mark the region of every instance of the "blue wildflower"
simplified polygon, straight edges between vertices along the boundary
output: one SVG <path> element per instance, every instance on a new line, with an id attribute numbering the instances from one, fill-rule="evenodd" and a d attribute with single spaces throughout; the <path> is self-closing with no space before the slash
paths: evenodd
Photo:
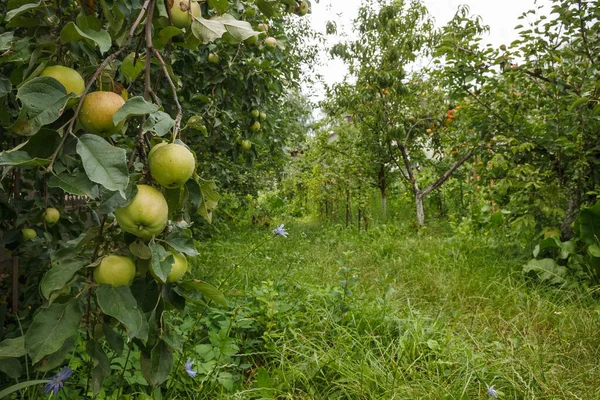
<path id="1" fill-rule="evenodd" d="M 197 372 L 192 369 L 192 365 L 195 363 L 189 359 L 189 357 L 185 364 L 185 370 L 189 376 L 193 378 L 197 376 Z"/>
<path id="2" fill-rule="evenodd" d="M 499 397 L 497 392 L 494 388 L 494 385 L 490 386 L 489 387 L 486 383 L 487 391 L 488 396 L 495 398 Z"/>
<path id="3" fill-rule="evenodd" d="M 288 233 L 284 228 L 284 224 L 282 224 L 271 232 L 274 233 L 272 234 L 279 235 L 285 237 L 289 236 L 288 235 Z"/>
<path id="4" fill-rule="evenodd" d="M 62 370 L 57 373 L 55 377 L 50 380 L 45 386 L 44 393 L 48 393 L 52 391 L 54 395 L 57 395 L 59 391 L 63 386 L 63 381 L 69 378 L 73 374 L 73 370 L 66 366 Z"/>

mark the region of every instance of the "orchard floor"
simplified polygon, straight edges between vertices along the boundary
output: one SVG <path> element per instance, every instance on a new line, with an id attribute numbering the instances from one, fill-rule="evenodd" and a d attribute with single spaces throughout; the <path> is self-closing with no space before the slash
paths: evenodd
<path id="1" fill-rule="evenodd" d="M 203 244 L 199 274 L 210 283 L 226 280 L 224 286 L 231 303 L 260 309 L 255 315 L 262 326 L 260 352 L 245 357 L 252 366 L 238 378 L 232 390 L 209 384 L 197 392 L 198 398 L 243 399 L 487 399 L 487 385 L 493 386 L 500 399 L 600 399 L 600 306 L 597 297 L 545 287 L 527 280 L 520 271 L 529 251 L 505 244 L 498 238 L 456 236 L 442 227 L 430 227 L 418 232 L 408 226 L 380 225 L 365 233 L 309 222 L 286 223 L 289 238 L 276 237 L 252 251 L 274 227 L 237 228 Z"/>

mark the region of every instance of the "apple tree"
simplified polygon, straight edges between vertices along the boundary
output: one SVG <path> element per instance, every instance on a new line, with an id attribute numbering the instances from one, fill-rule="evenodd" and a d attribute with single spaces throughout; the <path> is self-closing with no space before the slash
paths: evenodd
<path id="1" fill-rule="evenodd" d="M 1 302 L 11 308 L 0 343 L 0 370 L 11 378 L 56 370 L 70 354 L 80 355 L 78 370 L 81 384 L 69 389 L 69 398 L 93 397 L 101 393 L 117 397 L 134 391 L 160 394 L 174 369 L 181 369 L 187 345 L 168 328 L 167 316 L 190 305 L 228 304 L 218 289 L 187 272 L 194 269 L 197 252 L 192 231 L 200 216 L 209 221 L 219 199 L 213 169 L 205 162 L 220 145 L 206 147 L 206 141 L 237 146 L 236 138 L 243 138 L 239 114 L 259 109 L 258 120 L 267 121 L 263 104 L 275 108 L 268 95 L 269 86 L 280 97 L 286 88 L 287 67 L 297 65 L 296 61 L 284 62 L 294 43 L 284 44 L 286 13 L 307 14 L 306 1 L 239 1 L 85 0 L 77 1 L 11 0 L 0 5 L 0 264 L 12 277 L 11 286 L 2 281 L 3 289 L 12 289 L 10 300 L 3 293 Z M 27 390 L 31 398 L 41 395 L 40 381 L 28 380 L 1 392 Z M 125 369 L 143 375 L 136 387 L 123 383 Z M 122 358 L 118 375 L 110 363 Z M 218 125 L 232 126 L 222 136 Z M 267 25 L 278 27 L 273 39 Z M 234 88 L 242 81 L 250 86 Z"/>

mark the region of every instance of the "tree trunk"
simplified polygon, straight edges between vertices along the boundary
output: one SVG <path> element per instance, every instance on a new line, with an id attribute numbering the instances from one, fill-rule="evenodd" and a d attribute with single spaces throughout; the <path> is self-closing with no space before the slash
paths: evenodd
<path id="1" fill-rule="evenodd" d="M 572 225 L 579 213 L 581 204 L 581 189 L 577 186 L 572 188 L 569 192 L 569 197 L 568 202 L 567 209 L 560 228 L 561 234 L 561 240 L 566 241 L 573 237 L 574 233 L 574 230 Z"/>
<path id="2" fill-rule="evenodd" d="M 384 192 L 384 190 L 381 194 L 381 200 L 382 210 L 384 218 L 387 216 L 387 193 Z"/>
<path id="3" fill-rule="evenodd" d="M 345 222 L 346 228 L 347 228 L 349 224 L 350 214 L 350 193 L 348 189 L 346 189 L 346 198 L 345 217 Z"/>
<path id="4" fill-rule="evenodd" d="M 424 198 L 423 194 L 419 192 L 415 194 L 416 208 L 417 222 L 419 226 L 419 227 L 423 227 L 425 223 L 424 206 L 423 202 Z"/>

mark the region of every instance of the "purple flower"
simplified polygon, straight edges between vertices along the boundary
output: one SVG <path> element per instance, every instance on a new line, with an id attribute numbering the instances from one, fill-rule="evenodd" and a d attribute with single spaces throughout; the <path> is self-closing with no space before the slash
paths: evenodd
<path id="1" fill-rule="evenodd" d="M 284 224 L 282 224 L 271 232 L 275 235 L 279 235 L 285 237 L 289 236 L 288 235 L 288 233 L 284 228 Z"/>
<path id="2" fill-rule="evenodd" d="M 490 386 L 489 387 L 486 383 L 487 391 L 488 396 L 495 398 L 499 397 L 497 392 L 494 388 L 494 385 Z"/>
<path id="3" fill-rule="evenodd" d="M 55 377 L 50 380 L 45 386 L 44 393 L 48 393 L 52 391 L 54 395 L 57 395 L 59 391 L 63 386 L 63 381 L 69 378 L 73 374 L 73 370 L 66 366 L 62 370 L 57 373 Z"/>
<path id="4" fill-rule="evenodd" d="M 193 378 L 197 376 L 197 372 L 192 369 L 192 366 L 194 363 L 189 357 L 185 364 L 185 370 L 189 376 Z"/>

